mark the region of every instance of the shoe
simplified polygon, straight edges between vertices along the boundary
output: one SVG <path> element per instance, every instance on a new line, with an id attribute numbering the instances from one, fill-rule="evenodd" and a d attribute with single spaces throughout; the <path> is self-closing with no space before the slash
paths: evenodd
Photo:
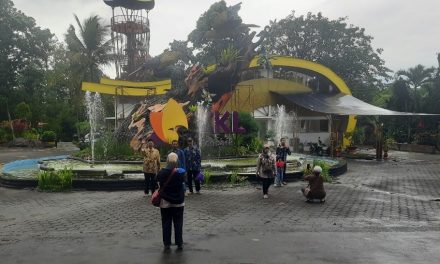
<path id="1" fill-rule="evenodd" d="M 265 194 L 264 196 L 263 194 L 263 199 L 268 199 L 269 198 L 267 194 Z"/>
<path id="2" fill-rule="evenodd" d="M 183 245 L 177 245 L 177 250 L 181 251 L 182 249 L 183 251 Z"/>
<path id="3" fill-rule="evenodd" d="M 196 191 L 196 194 L 200 195 L 201 194 L 200 191 Z"/>
<path id="4" fill-rule="evenodd" d="M 186 198 L 189 194 L 188 192 L 185 192 L 185 193 Z"/>
<path id="5" fill-rule="evenodd" d="M 163 251 L 166 252 L 170 252 L 171 248 L 170 249 L 170 245 L 166 245 L 165 247 L 164 245 Z"/>
<path id="6" fill-rule="evenodd" d="M 147 197 L 150 196 L 149 193 L 144 193 L 143 197 Z"/>
<path id="7" fill-rule="evenodd" d="M 286 184 L 288 183 L 283 181 L 282 184 L 284 185 L 288 185 Z"/>
<path id="8" fill-rule="evenodd" d="M 275 184 L 274 187 L 281 187 L 282 185 Z"/>

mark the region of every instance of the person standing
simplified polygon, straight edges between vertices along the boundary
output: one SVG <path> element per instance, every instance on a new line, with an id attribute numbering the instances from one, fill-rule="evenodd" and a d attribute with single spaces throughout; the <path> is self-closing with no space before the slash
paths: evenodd
<path id="1" fill-rule="evenodd" d="M 172 148 L 168 154 L 173 153 L 175 153 L 178 157 L 178 168 L 181 168 L 186 170 L 186 166 L 185 155 L 184 150 L 180 149 L 179 146 L 178 142 L 177 140 L 173 140 L 171 145 L 172 147 Z M 185 180 L 183 183 L 183 187 L 185 194 L 186 192 L 186 174 L 185 176 Z"/>
<path id="2" fill-rule="evenodd" d="M 288 184 L 284 181 L 284 177 L 286 172 L 287 159 L 287 155 L 291 155 L 291 152 L 289 148 L 286 144 L 286 142 L 285 138 L 281 138 L 280 141 L 280 143 L 277 148 L 276 151 L 277 160 L 284 162 L 283 168 L 279 170 L 279 173 L 277 173 L 277 179 L 276 181 L 281 185 L 281 184 L 284 185 Z"/>
<path id="3" fill-rule="evenodd" d="M 200 151 L 194 144 L 194 142 L 192 138 L 188 138 L 188 146 L 185 150 L 185 157 L 187 173 L 188 183 L 188 188 L 190 193 L 193 194 L 193 181 L 194 181 L 197 195 L 198 194 L 200 194 L 200 182 L 196 178 L 199 173 L 200 173 L 201 169 L 201 155 Z"/>
<path id="4" fill-rule="evenodd" d="M 143 145 L 141 149 L 141 152 L 143 156 L 143 169 L 145 181 L 144 188 L 144 196 L 148 196 L 151 189 L 151 195 L 155 191 L 156 187 L 156 176 L 160 168 L 160 154 L 158 150 L 154 148 L 154 142 L 150 139 L 147 144 L 147 148 Z M 142 143 L 145 143 L 144 139 Z"/>
<path id="5" fill-rule="evenodd" d="M 179 146 L 178 142 L 177 140 L 173 140 L 171 146 L 172 148 L 168 154 L 173 153 L 175 153 L 178 157 L 178 167 L 186 170 L 186 166 L 185 155 L 184 150 L 180 149 Z"/>
<path id="6" fill-rule="evenodd" d="M 185 171 L 183 168 L 178 168 L 178 155 L 174 153 L 170 153 L 167 157 L 167 166 L 158 172 L 157 178 L 158 184 L 161 189 L 161 202 L 159 206 L 161 211 L 162 229 L 164 249 L 166 251 L 170 251 L 171 242 L 172 224 L 174 225 L 175 245 L 176 243 L 178 251 L 183 249 L 183 227 L 184 201 L 184 191 L 181 185 L 184 183 Z"/>
<path id="7" fill-rule="evenodd" d="M 268 198 L 268 191 L 271 184 L 271 182 L 276 172 L 275 158 L 273 156 L 270 152 L 269 150 L 269 146 L 265 145 L 263 149 L 263 152 L 259 155 L 257 163 L 257 176 L 261 178 L 262 182 L 263 192 L 263 198 L 266 199 Z"/>

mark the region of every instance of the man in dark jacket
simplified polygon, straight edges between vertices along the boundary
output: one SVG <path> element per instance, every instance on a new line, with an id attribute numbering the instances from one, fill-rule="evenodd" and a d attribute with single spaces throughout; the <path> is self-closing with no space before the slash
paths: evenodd
<path id="1" fill-rule="evenodd" d="M 199 149 L 195 146 L 192 138 L 188 138 L 188 146 L 185 150 L 185 159 L 186 163 L 187 177 L 189 191 L 192 195 L 193 191 L 193 179 L 194 181 L 197 195 L 198 194 L 200 194 L 200 182 L 196 178 L 199 173 L 200 173 L 201 169 L 201 154 Z"/>
<path id="2" fill-rule="evenodd" d="M 185 170 L 182 168 L 177 168 L 178 164 L 178 156 L 174 153 L 170 153 L 167 158 L 167 167 L 159 171 L 157 177 L 158 183 L 161 189 L 161 201 L 160 205 L 161 211 L 162 227 L 164 250 L 169 252 L 171 244 L 171 232 L 172 224 L 174 224 L 175 242 L 179 250 L 183 250 L 183 240 L 182 236 L 183 230 L 183 224 L 184 200 L 185 196 L 182 186 L 185 176 Z"/>
<path id="3" fill-rule="evenodd" d="M 281 161 L 284 162 L 284 166 L 279 172 L 277 175 L 277 180 L 279 181 L 279 185 L 280 184 L 286 185 L 287 184 L 284 180 L 284 176 L 286 172 L 287 156 L 287 155 L 291 155 L 291 152 L 288 146 L 286 145 L 285 138 L 281 138 L 280 140 L 280 144 L 278 146 L 276 150 L 276 157 L 277 161 Z"/>

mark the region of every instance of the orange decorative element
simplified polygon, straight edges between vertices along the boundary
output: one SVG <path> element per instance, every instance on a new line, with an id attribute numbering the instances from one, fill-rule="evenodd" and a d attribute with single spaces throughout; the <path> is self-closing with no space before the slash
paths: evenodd
<path id="1" fill-rule="evenodd" d="M 150 123 L 155 134 L 164 142 L 166 142 L 162 127 L 162 121 L 163 113 L 161 112 L 151 112 L 150 115 Z"/>
<path id="2" fill-rule="evenodd" d="M 228 102 L 230 100 L 234 93 L 233 92 L 229 92 L 224 94 L 223 94 L 219 100 L 212 105 L 212 111 L 214 112 L 218 112 L 223 109 L 223 108 Z"/>
<path id="3" fill-rule="evenodd" d="M 178 140 L 179 137 L 177 131 L 178 127 L 183 127 L 188 128 L 188 123 L 186 115 L 182 108 L 182 105 L 178 103 L 173 99 L 169 99 L 169 100 L 164 106 L 162 112 L 150 112 L 150 123 L 152 127 L 154 132 L 162 141 L 166 143 L 170 143 L 174 140 Z"/>

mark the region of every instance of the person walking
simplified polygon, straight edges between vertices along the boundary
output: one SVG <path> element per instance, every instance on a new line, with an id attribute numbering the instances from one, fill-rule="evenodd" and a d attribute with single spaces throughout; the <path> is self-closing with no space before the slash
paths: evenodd
<path id="1" fill-rule="evenodd" d="M 326 193 L 324 187 L 324 180 L 322 176 L 321 177 L 322 168 L 319 166 L 315 166 L 313 169 L 313 173 L 304 177 L 304 181 L 305 180 L 309 182 L 309 184 L 306 188 L 302 188 L 301 190 L 303 194 L 306 198 L 308 202 L 315 200 L 316 199 L 321 201 L 319 202 L 325 202 Z"/>
<path id="2" fill-rule="evenodd" d="M 160 154 L 158 150 L 154 148 L 154 142 L 150 139 L 147 144 L 147 147 L 145 147 L 145 140 L 143 140 L 143 144 L 141 150 L 143 157 L 143 170 L 145 182 L 144 183 L 144 196 L 148 196 L 151 189 L 151 195 L 155 191 L 156 187 L 156 176 L 160 168 Z"/>
<path id="3" fill-rule="evenodd" d="M 201 155 L 200 151 L 194 144 L 194 142 L 192 138 L 188 138 L 188 146 L 185 150 L 185 159 L 186 163 L 187 175 L 189 194 L 193 194 L 193 180 L 195 184 L 196 194 L 200 194 L 201 187 L 200 185 L 200 181 L 196 179 L 197 175 L 200 173 L 201 169 Z"/>
<path id="4" fill-rule="evenodd" d="M 162 230 L 164 250 L 169 252 L 171 244 L 172 225 L 174 225 L 175 244 L 178 250 L 183 250 L 183 220 L 185 203 L 184 202 L 185 195 L 182 186 L 185 176 L 185 170 L 182 168 L 178 168 L 178 155 L 174 153 L 170 153 L 167 157 L 167 163 L 166 168 L 161 169 L 158 174 L 157 177 L 158 184 L 161 189 L 161 201 L 159 206 L 161 211 Z"/>
<path id="5" fill-rule="evenodd" d="M 286 144 L 286 142 L 285 138 L 281 138 L 280 141 L 280 142 L 276 150 L 277 161 L 278 160 L 284 162 L 282 169 L 277 173 L 277 178 L 276 183 L 278 182 L 280 186 L 288 184 L 284 181 L 285 172 L 286 174 L 287 155 L 291 155 L 291 152 L 289 148 Z"/>
<path id="6" fill-rule="evenodd" d="M 257 163 L 257 177 L 260 177 L 262 181 L 263 193 L 263 198 L 266 199 L 268 198 L 268 191 L 271 184 L 271 182 L 276 172 L 276 168 L 275 159 L 271 153 L 270 154 L 269 146 L 265 145 L 263 149 L 263 152 L 259 155 Z"/>

